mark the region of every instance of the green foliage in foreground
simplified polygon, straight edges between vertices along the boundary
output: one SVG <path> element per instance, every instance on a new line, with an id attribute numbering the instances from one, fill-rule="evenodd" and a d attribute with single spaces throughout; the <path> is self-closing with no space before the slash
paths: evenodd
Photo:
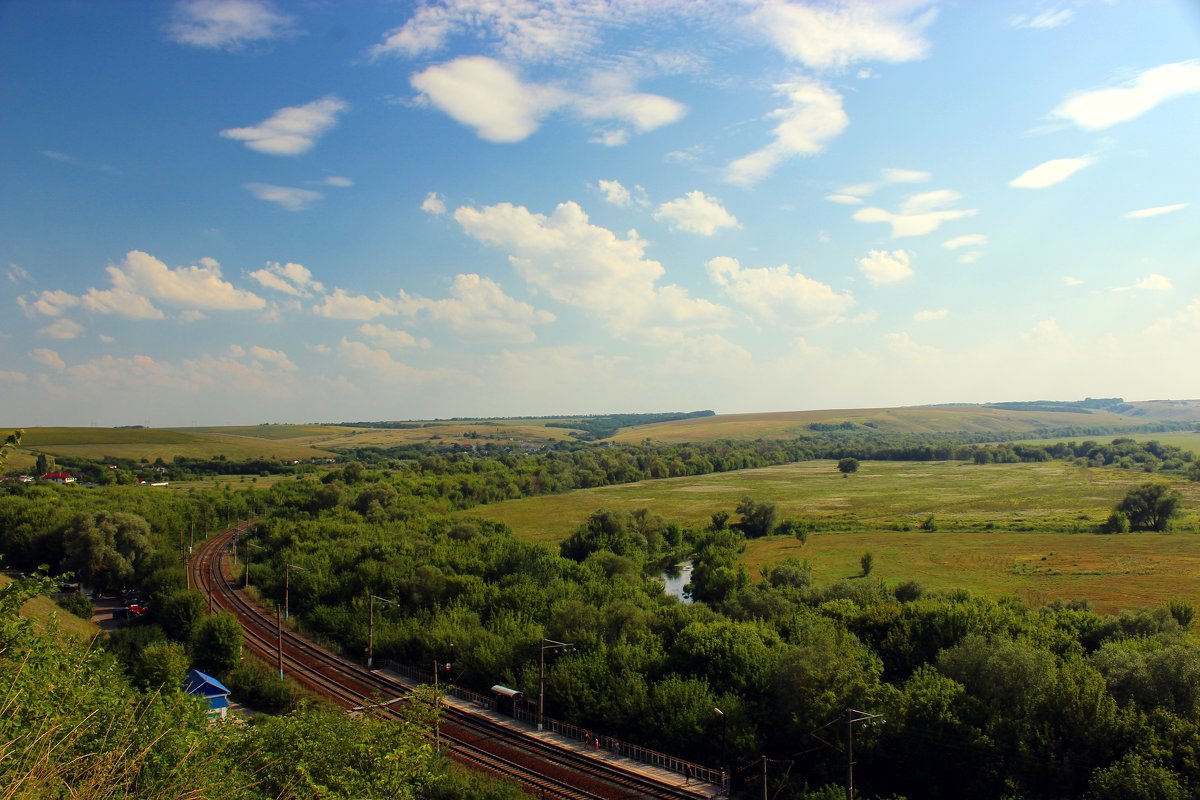
<path id="1" fill-rule="evenodd" d="M 415 800 L 459 797 L 480 800 L 511 800 L 517 796 L 511 786 L 480 782 L 445 770 L 424 734 L 430 721 L 416 716 L 404 723 L 352 718 L 339 711 L 311 707 L 287 716 L 264 718 L 250 726 L 236 721 L 208 725 L 203 703 L 169 686 L 147 690 L 134 689 L 111 654 L 69 637 L 38 635 L 30 621 L 16 615 L 21 602 L 49 584 L 26 580 L 0 586 L 0 742 L 0 800 L 34 800 L 64 798 L 164 800 L 186 796 L 228 800 L 286 800 L 382 797 Z M 182 669 L 183 648 L 171 642 L 148 646 L 141 682 L 147 686 L 177 683 Z"/>

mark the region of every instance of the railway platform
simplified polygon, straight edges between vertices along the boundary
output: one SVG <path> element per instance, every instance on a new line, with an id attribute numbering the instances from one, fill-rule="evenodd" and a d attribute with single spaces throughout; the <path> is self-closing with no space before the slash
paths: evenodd
<path id="1" fill-rule="evenodd" d="M 727 796 L 727 789 L 720 776 L 715 783 L 692 776 L 690 768 L 685 767 L 680 770 L 669 769 L 621 754 L 622 746 L 627 752 L 633 748 L 604 735 L 588 736 L 589 742 L 585 743 L 582 736 L 573 736 L 547 728 L 539 731 L 536 725 L 495 710 L 490 698 L 453 687 L 442 696 L 444 704 L 463 712 L 482 717 L 513 732 L 547 743 L 585 758 L 618 766 L 621 770 L 637 774 L 700 800 L 722 798 Z M 385 666 L 371 671 L 408 691 L 424 681 L 417 680 Z"/>

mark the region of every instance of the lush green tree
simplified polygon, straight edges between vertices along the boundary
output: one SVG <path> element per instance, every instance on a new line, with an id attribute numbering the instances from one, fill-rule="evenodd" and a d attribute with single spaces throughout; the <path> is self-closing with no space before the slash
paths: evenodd
<path id="1" fill-rule="evenodd" d="M 1106 767 L 1097 769 L 1090 782 L 1088 800 L 1184 800 L 1192 795 L 1174 771 L 1145 758 L 1137 753 L 1129 753 L 1118 761 Z"/>
<path id="2" fill-rule="evenodd" d="M 142 650 L 133 674 L 135 681 L 143 688 L 153 691 L 179 691 L 183 686 L 190 664 L 188 655 L 183 645 L 176 642 L 158 642 L 149 645 Z"/>
<path id="3" fill-rule="evenodd" d="M 191 642 L 196 629 L 205 614 L 206 604 L 204 597 L 195 592 L 184 589 L 179 589 L 163 595 L 155 595 L 152 607 L 153 618 L 170 638 L 185 645 Z"/>
<path id="4" fill-rule="evenodd" d="M 1172 518 L 1178 514 L 1181 500 L 1181 495 L 1166 484 L 1152 482 L 1142 484 L 1129 491 L 1121 502 L 1117 505 L 1115 510 L 1127 516 L 1132 530 L 1141 530 L 1162 531 L 1166 529 Z"/>
<path id="5" fill-rule="evenodd" d="M 742 519 L 735 525 L 749 538 L 756 538 L 771 535 L 774 531 L 778 521 L 778 509 L 774 503 L 757 501 L 746 495 L 735 509 Z"/>
<path id="6" fill-rule="evenodd" d="M 870 552 L 865 552 L 860 558 L 861 576 L 865 577 L 869 576 L 873 568 L 874 562 L 874 555 Z"/>
<path id="7" fill-rule="evenodd" d="M 217 674 L 225 674 L 237 666 L 241 657 L 243 638 L 241 625 L 233 614 L 224 611 L 203 618 L 195 628 L 191 646 L 192 660 L 198 668 L 206 672 Z"/>
<path id="8" fill-rule="evenodd" d="M 44 453 L 38 453 L 35 466 L 36 474 L 39 476 L 46 474 L 54 470 L 54 461 L 52 457 Z"/>
<path id="9" fill-rule="evenodd" d="M 839 460 L 837 464 L 838 470 L 844 474 L 854 473 L 858 471 L 860 464 L 856 458 L 850 457 L 846 457 Z"/>
<path id="10" fill-rule="evenodd" d="M 138 515 L 105 510 L 77 515 L 64 532 L 62 538 L 64 554 L 62 566 L 88 584 L 103 588 L 116 588 L 127 585 L 141 569 L 149 563 L 153 550 L 148 522 Z"/>

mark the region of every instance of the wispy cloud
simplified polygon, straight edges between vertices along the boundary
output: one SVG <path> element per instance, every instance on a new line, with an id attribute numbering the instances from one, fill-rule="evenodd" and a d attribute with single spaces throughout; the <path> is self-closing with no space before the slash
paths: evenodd
<path id="1" fill-rule="evenodd" d="M 285 37 L 296 33 L 293 17 L 276 9 L 273 4 L 264 0 L 184 0 L 176 4 L 167 32 L 170 38 L 182 44 L 211 49 L 237 50 L 249 44 Z"/>
<path id="2" fill-rule="evenodd" d="M 943 207 L 957 202 L 962 197 L 958 192 L 943 189 L 912 195 L 902 202 L 899 211 L 892 212 L 876 207 L 861 208 L 852 215 L 853 219 L 860 222 L 885 222 L 891 224 L 893 237 L 899 238 L 925 235 L 938 229 L 943 223 L 976 215 L 978 209 L 956 209 Z"/>
<path id="3" fill-rule="evenodd" d="M 922 32 L 935 20 L 936 11 L 921 9 L 931 4 L 923 2 L 899 4 L 879 3 L 795 4 L 770 2 L 761 4 L 745 21 L 789 58 L 814 69 L 843 68 L 852 64 L 869 61 L 900 63 L 924 58 L 930 47 Z"/>
<path id="4" fill-rule="evenodd" d="M 1120 85 L 1075 93 L 1052 111 L 1052 116 L 1068 121 L 1085 130 L 1101 130 L 1116 124 L 1134 119 L 1173 98 L 1200 91 L 1200 60 L 1190 60 L 1160 66 L 1145 71 Z"/>
<path id="5" fill-rule="evenodd" d="M 1175 204 L 1146 208 L 1127 212 L 1124 217 L 1130 219 L 1142 219 L 1154 217 L 1172 213 L 1185 209 L 1191 204 L 1187 203 L 1179 203 Z"/>
<path id="6" fill-rule="evenodd" d="M 1040 164 L 1026 171 L 1011 181 L 1009 185 L 1014 188 L 1037 189 L 1045 188 L 1062 182 L 1079 171 L 1094 163 L 1094 159 L 1089 157 L 1054 159 Z"/>
<path id="7" fill-rule="evenodd" d="M 247 148 L 265 154 L 281 156 L 295 156 L 305 153 L 315 145 L 318 139 L 337 124 L 339 115 L 349 109 L 349 104 L 335 95 L 330 95 L 303 105 L 283 108 L 255 126 L 225 129 L 220 132 L 221 137 L 244 142 Z"/>
<path id="8" fill-rule="evenodd" d="M 922 310 L 915 312 L 914 317 L 914 321 L 935 321 L 947 318 L 949 314 L 949 310 L 944 308 L 933 310 Z"/>
<path id="9" fill-rule="evenodd" d="M 986 245 L 988 240 L 986 236 L 982 234 L 967 234 L 950 239 L 943 243 L 944 248 L 953 250 L 965 247 L 978 247 Z"/>
<path id="10" fill-rule="evenodd" d="M 829 141 L 840 135 L 850 123 L 843 106 L 843 98 L 839 93 L 815 80 L 804 79 L 776 85 L 775 92 L 786 99 L 788 104 L 769 113 L 766 118 L 779 121 L 772 131 L 773 141 L 760 149 L 733 161 L 726 167 L 726 181 L 743 186 L 749 186 L 757 183 L 772 174 L 781 163 L 794 157 L 814 155 L 823 152 Z"/>
<path id="11" fill-rule="evenodd" d="M 264 268 L 250 273 L 250 277 L 264 287 L 290 296 L 304 298 L 310 297 L 315 293 L 324 293 L 324 287 L 320 282 L 313 280 L 311 271 L 297 263 L 288 263 L 268 262 Z"/>
<path id="12" fill-rule="evenodd" d="M 307 210 L 324 197 L 323 193 L 314 190 L 260 183 L 248 183 L 242 185 L 245 190 L 258 199 L 276 204 L 289 211 L 297 212 Z"/>
<path id="13" fill-rule="evenodd" d="M 1010 26 L 1017 28 L 1024 28 L 1038 30 L 1044 30 L 1056 28 L 1066 24 L 1074 18 L 1074 9 L 1066 8 L 1055 8 L 1046 10 L 1036 15 L 1018 15 L 1010 19 Z"/>
<path id="14" fill-rule="evenodd" d="M 9 282 L 15 284 L 32 280 L 32 277 L 28 271 L 14 262 L 9 262 L 5 271 L 6 276 Z"/>

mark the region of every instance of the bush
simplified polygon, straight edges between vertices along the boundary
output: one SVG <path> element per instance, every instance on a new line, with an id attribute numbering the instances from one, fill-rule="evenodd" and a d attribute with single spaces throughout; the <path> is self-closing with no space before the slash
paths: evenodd
<path id="1" fill-rule="evenodd" d="M 276 671 L 256 661 L 246 660 L 233 669 L 228 676 L 229 686 L 234 696 L 241 702 L 258 710 L 274 713 L 285 713 L 295 709 L 301 695 L 294 685 L 279 677 Z"/>
<path id="2" fill-rule="evenodd" d="M 94 606 L 90 598 L 81 593 L 75 592 L 72 592 L 61 595 L 55 599 L 56 604 L 60 607 L 74 615 L 83 619 L 90 620 L 94 613 Z"/>
<path id="3" fill-rule="evenodd" d="M 1119 511 L 1114 510 L 1100 528 L 1100 532 L 1108 534 L 1127 533 L 1130 531 L 1130 521 L 1127 515 Z"/>
<path id="4" fill-rule="evenodd" d="M 938 530 L 934 515 L 930 514 L 927 518 L 924 519 L 920 525 L 921 530 L 929 532 L 933 532 Z"/>

